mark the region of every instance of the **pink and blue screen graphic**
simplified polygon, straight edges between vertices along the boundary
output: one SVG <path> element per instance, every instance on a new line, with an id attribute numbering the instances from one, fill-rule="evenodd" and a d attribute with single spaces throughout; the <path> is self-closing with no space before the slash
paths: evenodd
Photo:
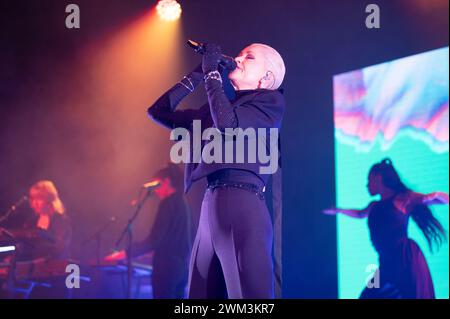
<path id="1" fill-rule="evenodd" d="M 449 49 L 447 47 L 337 75 L 333 79 L 334 101 L 336 179 L 336 206 L 346 208 L 364 208 L 370 201 L 378 199 L 369 195 L 366 188 L 368 172 L 372 165 L 387 157 L 391 158 L 402 179 L 408 187 L 415 191 L 426 193 L 434 191 L 449 192 Z M 358 298 L 368 279 L 373 274 L 374 265 L 378 265 L 378 258 L 370 242 L 367 219 L 355 219 L 339 215 L 337 219 L 338 281 L 339 298 Z M 449 298 L 449 247 L 447 242 L 438 251 L 430 252 L 425 238 L 415 223 L 411 220 L 408 231 L 409 236 L 417 242 L 425 254 L 431 273 L 437 298 Z M 431 206 L 432 211 L 448 232 L 449 225 L 449 205 L 441 206 Z"/>

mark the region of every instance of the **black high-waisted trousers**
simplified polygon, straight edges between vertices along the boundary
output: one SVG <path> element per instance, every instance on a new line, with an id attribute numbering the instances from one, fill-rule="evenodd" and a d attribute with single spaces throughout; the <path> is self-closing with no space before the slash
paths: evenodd
<path id="1" fill-rule="evenodd" d="M 250 190 L 232 187 L 207 188 L 203 199 L 198 229 L 194 243 L 190 264 L 189 277 L 189 298 L 228 298 L 232 299 L 243 298 L 274 298 L 274 279 L 272 257 L 272 250 L 273 232 L 271 219 L 264 199 Z M 246 171 L 230 170 L 222 170 L 208 177 L 208 185 L 215 181 L 225 182 L 229 181 L 250 183 L 262 188 L 264 184 L 255 174 Z"/>

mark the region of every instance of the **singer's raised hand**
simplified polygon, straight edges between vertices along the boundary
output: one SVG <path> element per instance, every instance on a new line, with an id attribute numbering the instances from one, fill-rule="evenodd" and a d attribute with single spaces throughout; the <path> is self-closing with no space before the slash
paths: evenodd
<path id="1" fill-rule="evenodd" d="M 222 55 L 220 46 L 215 44 L 204 44 L 205 48 L 205 52 L 203 56 L 202 64 L 202 68 L 205 75 L 213 71 L 217 71 L 218 69 L 220 60 Z"/>
<path id="2" fill-rule="evenodd" d="M 194 85 L 195 84 L 196 85 L 203 80 L 203 74 L 202 63 L 201 63 L 187 75 L 191 80 L 195 81 Z"/>

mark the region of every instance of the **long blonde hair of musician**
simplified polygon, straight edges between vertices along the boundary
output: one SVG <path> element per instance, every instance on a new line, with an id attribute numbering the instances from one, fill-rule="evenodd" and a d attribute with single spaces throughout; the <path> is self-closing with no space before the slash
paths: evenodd
<path id="1" fill-rule="evenodd" d="M 48 180 L 41 180 L 36 183 L 31 187 L 29 192 L 30 196 L 30 199 L 34 197 L 39 197 L 45 199 L 49 203 L 53 206 L 54 211 L 60 214 L 65 214 L 65 209 L 63 204 L 59 197 L 58 192 L 53 182 Z"/>

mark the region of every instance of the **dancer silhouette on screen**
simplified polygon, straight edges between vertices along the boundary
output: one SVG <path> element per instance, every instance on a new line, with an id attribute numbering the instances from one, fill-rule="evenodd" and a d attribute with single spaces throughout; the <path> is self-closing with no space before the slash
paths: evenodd
<path id="1" fill-rule="evenodd" d="M 434 245 L 438 247 L 447 239 L 446 234 L 440 222 L 436 219 L 428 206 L 434 204 L 448 204 L 449 200 L 448 194 L 441 192 L 435 192 L 428 194 L 417 193 L 407 188 L 400 178 L 390 159 L 385 159 L 371 167 L 368 178 L 368 188 L 370 195 L 381 195 L 381 200 L 373 201 L 363 210 L 334 208 L 325 210 L 324 213 L 332 215 L 339 213 L 356 218 L 368 218 L 368 225 L 372 243 L 379 256 L 379 268 L 378 272 L 380 284 L 379 288 L 365 288 L 359 298 L 364 299 L 398 298 L 413 299 L 431 299 L 435 298 L 434 286 L 426 260 L 421 250 L 415 241 L 409 238 L 407 232 L 409 217 L 413 219 L 422 231 L 432 251 Z"/>

